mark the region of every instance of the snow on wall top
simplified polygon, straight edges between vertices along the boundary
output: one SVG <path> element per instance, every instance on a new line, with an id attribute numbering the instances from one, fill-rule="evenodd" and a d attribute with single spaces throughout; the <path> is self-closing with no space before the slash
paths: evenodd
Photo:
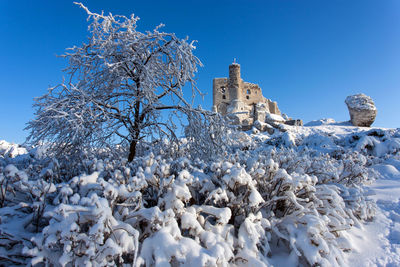
<path id="1" fill-rule="evenodd" d="M 376 108 L 372 98 L 362 93 L 354 95 L 352 95 L 347 97 L 345 101 L 345 102 L 349 108 L 355 109 L 358 110 L 376 110 Z"/>

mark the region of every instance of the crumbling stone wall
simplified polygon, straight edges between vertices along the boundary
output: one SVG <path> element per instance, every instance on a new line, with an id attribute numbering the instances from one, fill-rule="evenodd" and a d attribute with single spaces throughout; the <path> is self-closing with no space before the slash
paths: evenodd
<path id="1" fill-rule="evenodd" d="M 227 106 L 231 103 L 232 97 L 228 89 L 228 78 L 216 78 L 214 79 L 213 80 L 213 106 L 217 110 L 213 110 L 220 113 L 223 115 L 226 115 L 227 110 Z"/>
<path id="2" fill-rule="evenodd" d="M 242 97 L 239 99 L 248 105 L 252 105 L 256 104 L 260 102 L 264 102 L 266 100 L 265 99 L 262 94 L 261 88 L 256 84 L 245 82 L 243 82 L 242 87 Z"/>

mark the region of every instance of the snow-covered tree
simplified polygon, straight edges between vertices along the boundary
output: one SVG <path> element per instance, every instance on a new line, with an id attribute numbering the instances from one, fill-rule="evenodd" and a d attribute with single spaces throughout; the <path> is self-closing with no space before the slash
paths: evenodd
<path id="1" fill-rule="evenodd" d="M 63 57 L 70 62 L 66 69 L 67 77 L 60 85 L 50 88 L 47 94 L 36 99 L 34 106 L 36 110 L 35 117 L 26 128 L 31 131 L 27 141 L 34 144 L 47 141 L 53 145 L 53 151 L 61 155 L 83 151 L 83 148 L 105 147 L 111 144 L 124 143 L 129 146 L 128 161 L 132 161 L 136 154 L 138 142 L 143 138 L 158 137 L 175 138 L 173 119 L 169 116 L 164 119 L 162 115 L 165 110 L 190 114 L 191 104 L 183 98 L 183 87 L 188 83 L 191 87 L 191 98 L 198 91 L 194 83 L 194 75 L 201 62 L 193 55 L 194 45 L 186 39 L 180 39 L 173 33 L 160 32 L 161 24 L 152 31 L 141 32 L 137 30 L 137 22 L 139 18 L 134 16 L 128 17 L 92 13 L 83 4 L 77 4 L 86 11 L 91 22 L 89 29 L 91 35 L 86 43 L 69 49 Z"/>

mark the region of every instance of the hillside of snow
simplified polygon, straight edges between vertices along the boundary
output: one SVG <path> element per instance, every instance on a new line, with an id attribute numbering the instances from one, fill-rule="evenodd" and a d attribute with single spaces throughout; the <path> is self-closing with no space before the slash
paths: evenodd
<path id="1" fill-rule="evenodd" d="M 235 142 L 227 150 L 224 157 L 208 161 L 190 157 L 190 151 L 185 151 L 184 140 L 178 154 L 173 155 L 161 144 L 129 164 L 122 153 L 120 157 L 102 152 L 82 151 L 82 161 L 78 164 L 49 157 L 45 147 L 27 148 L 0 140 L 0 266 L 48 264 L 56 266 L 106 266 L 110 265 L 161 266 L 400 266 L 400 129 L 361 128 L 327 119 L 312 122 L 303 127 L 286 126 L 282 132 L 277 131 L 273 134 L 231 133 Z"/>

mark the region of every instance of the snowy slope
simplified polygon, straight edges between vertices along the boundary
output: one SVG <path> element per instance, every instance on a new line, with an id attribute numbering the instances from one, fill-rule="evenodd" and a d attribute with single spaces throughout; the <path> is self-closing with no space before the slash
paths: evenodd
<path id="1" fill-rule="evenodd" d="M 349 254 L 347 258 L 350 266 L 400 266 L 400 171 L 400 161 L 391 159 L 373 167 L 379 172 L 380 176 L 374 183 L 369 186 L 371 197 L 377 204 L 378 208 L 377 213 L 373 221 L 365 223 L 364 225 L 355 228 L 350 231 L 354 248 L 353 253 Z"/>
<path id="2" fill-rule="evenodd" d="M 398 138 L 395 144 L 389 142 L 383 143 L 377 142 L 372 153 L 382 158 L 381 163 L 375 164 L 371 167 L 379 173 L 378 178 L 371 184 L 366 186 L 370 198 L 374 200 L 378 207 L 374 219 L 361 225 L 357 225 L 349 231 L 348 236 L 351 241 L 352 252 L 346 254 L 347 266 L 400 266 L 400 162 L 399 151 L 396 158 L 388 157 L 387 153 L 389 152 L 391 146 L 398 146 Z M 314 121 L 307 124 L 314 127 L 299 127 L 292 131 L 299 135 L 311 135 L 317 133 L 324 136 L 329 135 L 332 139 L 340 138 L 344 139 L 348 135 L 366 132 L 372 129 L 387 130 L 375 128 L 362 128 L 350 126 L 342 126 L 348 123 L 337 123 L 331 119 L 324 119 L 319 121 Z M 373 142 L 364 137 L 364 143 Z"/>

